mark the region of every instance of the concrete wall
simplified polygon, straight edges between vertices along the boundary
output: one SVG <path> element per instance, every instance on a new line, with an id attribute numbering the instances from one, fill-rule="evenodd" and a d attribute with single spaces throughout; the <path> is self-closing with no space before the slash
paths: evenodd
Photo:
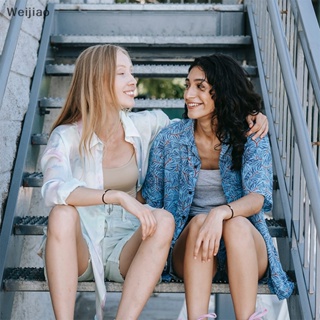
<path id="1" fill-rule="evenodd" d="M 0 107 L 0 214 L 0 224 L 2 217 L 11 177 L 12 169 L 16 154 L 17 148 L 17 143 L 21 130 L 22 122 L 28 106 L 31 81 L 37 60 L 37 52 L 42 29 L 43 17 L 37 16 L 32 16 L 29 18 L 24 16 L 16 50 L 11 68 L 6 90 L 3 101 Z M 15 7 L 15 0 L 0 0 L 0 53 L 2 52 L 4 45 L 11 18 L 7 11 Z M 29 0 L 27 3 L 27 8 L 32 8 L 44 10 L 46 5 L 47 0 Z"/>
<path id="2" fill-rule="evenodd" d="M 10 183 L 13 166 L 16 157 L 17 147 L 24 117 L 28 107 L 31 82 L 34 71 L 37 61 L 37 57 L 39 42 L 41 36 L 43 21 L 43 16 L 24 16 L 14 57 L 10 72 L 4 97 L 0 109 L 0 224 L 1 224 Z M 14 305 L 11 319 L 54 319 L 50 301 L 49 294 L 25 293 L 17 293 L 15 297 Z M 15 7 L 15 0 L 0 0 L 0 53 L 2 53 L 11 18 L 8 12 Z M 44 10 L 46 6 L 47 0 L 28 0 L 26 7 L 37 10 Z"/>

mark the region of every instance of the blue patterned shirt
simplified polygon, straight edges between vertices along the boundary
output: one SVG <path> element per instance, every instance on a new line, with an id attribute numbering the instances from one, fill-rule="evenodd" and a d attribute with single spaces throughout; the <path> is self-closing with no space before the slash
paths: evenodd
<path id="1" fill-rule="evenodd" d="M 142 190 L 142 194 L 147 203 L 153 207 L 163 208 L 172 213 L 175 219 L 176 226 L 172 244 L 173 246 L 187 222 L 201 165 L 200 159 L 194 138 L 194 121 L 190 119 L 174 123 L 163 129 L 156 138 L 151 149 L 147 174 Z M 288 278 L 281 265 L 278 254 L 274 245 L 264 218 L 264 213 L 272 210 L 273 175 L 272 168 L 272 158 L 268 136 L 255 142 L 248 136 L 243 153 L 241 171 L 231 170 L 232 164 L 231 148 L 223 143 L 220 154 L 219 165 L 222 181 L 222 186 L 227 202 L 232 202 L 252 192 L 264 195 L 264 203 L 260 212 L 248 218 L 261 234 L 266 242 L 269 263 L 270 275 L 268 279 L 268 284 L 271 292 L 276 294 L 280 300 L 289 297 L 293 291 L 294 285 Z"/>

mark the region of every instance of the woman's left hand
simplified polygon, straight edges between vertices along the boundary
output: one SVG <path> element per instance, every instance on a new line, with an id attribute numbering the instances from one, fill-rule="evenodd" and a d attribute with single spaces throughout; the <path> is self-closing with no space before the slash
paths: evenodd
<path id="1" fill-rule="evenodd" d="M 269 126 L 268 125 L 268 120 L 266 116 L 261 113 L 256 114 L 258 115 L 248 115 L 246 118 L 248 124 L 250 129 L 247 134 L 248 136 L 254 133 L 256 134 L 251 138 L 254 140 L 259 137 L 262 138 L 266 136 L 267 135 Z"/>
<path id="2" fill-rule="evenodd" d="M 202 226 L 199 231 L 198 236 L 196 240 L 194 251 L 194 258 L 196 259 L 200 253 L 201 257 L 201 261 L 205 262 L 210 261 L 213 257 L 217 255 L 219 248 L 221 238 L 222 234 L 223 224 L 223 220 L 225 215 L 225 211 L 222 207 L 218 207 L 211 210 L 208 214 Z"/>

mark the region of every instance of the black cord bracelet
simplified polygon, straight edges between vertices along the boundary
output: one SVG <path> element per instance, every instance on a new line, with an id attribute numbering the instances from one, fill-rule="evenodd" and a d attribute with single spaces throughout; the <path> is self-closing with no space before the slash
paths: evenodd
<path id="1" fill-rule="evenodd" d="M 102 202 L 105 204 L 109 204 L 105 202 L 104 197 L 107 192 L 111 190 L 112 189 L 106 189 L 102 195 Z"/>
<path id="2" fill-rule="evenodd" d="M 234 216 L 234 211 L 232 207 L 230 206 L 232 205 L 226 204 L 226 206 L 228 206 L 230 208 L 231 212 L 231 217 L 225 220 L 229 220 L 233 218 Z"/>

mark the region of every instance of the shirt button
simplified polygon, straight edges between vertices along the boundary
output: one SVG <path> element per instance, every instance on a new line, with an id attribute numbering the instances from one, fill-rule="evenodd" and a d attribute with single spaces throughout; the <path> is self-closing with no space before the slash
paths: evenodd
<path id="1" fill-rule="evenodd" d="M 191 195 L 192 193 L 192 191 L 187 192 Z"/>

